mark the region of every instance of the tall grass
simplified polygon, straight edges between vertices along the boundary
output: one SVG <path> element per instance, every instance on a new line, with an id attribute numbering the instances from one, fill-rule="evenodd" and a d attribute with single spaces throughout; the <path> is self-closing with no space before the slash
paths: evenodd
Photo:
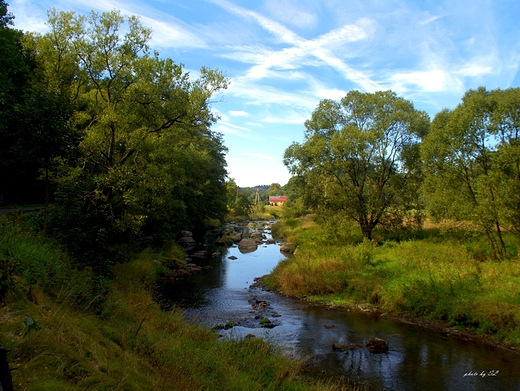
<path id="1" fill-rule="evenodd" d="M 483 239 L 469 229 L 433 227 L 415 232 L 405 232 L 403 241 L 388 240 L 382 232 L 381 244 L 364 241 L 352 241 L 354 235 L 344 228 L 332 234 L 322 225 L 306 221 L 295 220 L 277 225 L 273 231 L 288 238 L 297 245 L 296 254 L 278 265 L 267 281 L 286 294 L 304 296 L 311 300 L 375 305 L 390 313 L 404 313 L 443 322 L 448 326 L 470 330 L 508 344 L 520 345 L 520 266 L 513 238 L 509 238 L 508 246 L 511 256 L 509 260 L 496 263 L 482 245 Z M 397 237 L 395 232 L 388 236 Z"/>
<path id="2" fill-rule="evenodd" d="M 91 272 L 77 270 L 57 245 L 20 227 L 4 224 L 0 228 L 0 252 L 2 259 L 14 265 L 8 277 L 11 284 L 0 305 L 0 344 L 10 350 L 9 357 L 15 389 L 47 391 L 66 390 L 311 390 L 357 390 L 358 388 L 339 383 L 321 383 L 301 378 L 300 371 L 304 363 L 284 356 L 275 346 L 258 338 L 246 338 L 239 340 L 222 340 L 216 333 L 185 322 L 177 310 L 165 313 L 153 299 L 154 277 L 156 273 L 155 254 L 145 252 L 130 262 L 114 266 L 113 279 L 104 281 L 105 290 L 93 292 L 88 285 L 97 284 Z M 179 255 L 177 249 L 172 247 L 166 255 Z"/>

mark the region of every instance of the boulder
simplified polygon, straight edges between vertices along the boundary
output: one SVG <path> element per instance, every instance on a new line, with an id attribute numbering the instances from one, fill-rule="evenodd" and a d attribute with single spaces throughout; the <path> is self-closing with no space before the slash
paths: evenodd
<path id="1" fill-rule="evenodd" d="M 196 245 L 196 241 L 192 238 L 194 237 L 187 236 L 183 236 L 177 240 L 177 242 L 182 248 L 186 250 L 190 250 L 193 249 Z"/>
<path id="2" fill-rule="evenodd" d="M 192 273 L 199 272 L 203 270 L 202 267 L 192 263 L 190 263 L 186 265 L 188 271 Z"/>
<path id="3" fill-rule="evenodd" d="M 243 253 L 252 252 L 256 250 L 258 245 L 256 241 L 252 239 L 242 239 L 238 244 L 239 249 L 241 253 Z"/>
<path id="4" fill-rule="evenodd" d="M 366 342 L 366 346 L 370 352 L 375 353 L 384 353 L 388 351 L 388 342 L 382 339 L 376 337 L 370 339 Z"/>
<path id="5" fill-rule="evenodd" d="M 282 243 L 280 247 L 280 252 L 285 253 L 290 253 L 293 247 L 293 243 L 289 243 L 285 242 L 287 243 Z"/>
<path id="6" fill-rule="evenodd" d="M 203 251 L 198 251 L 193 254 L 193 257 L 201 259 L 206 258 L 208 254 L 206 250 L 201 250 Z"/>

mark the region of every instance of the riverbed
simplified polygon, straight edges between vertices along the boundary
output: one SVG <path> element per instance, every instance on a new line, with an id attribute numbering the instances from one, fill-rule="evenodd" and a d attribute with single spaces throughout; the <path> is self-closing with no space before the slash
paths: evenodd
<path id="1" fill-rule="evenodd" d="M 265 338 L 280 346 L 287 354 L 307 360 L 306 370 L 313 376 L 332 377 L 346 377 L 356 382 L 367 383 L 370 390 L 437 390 L 450 391 L 469 390 L 520 391 L 520 369 L 519 356 L 513 352 L 451 337 L 378 315 L 347 309 L 336 310 L 321 306 L 310 305 L 303 300 L 285 297 L 252 286 L 256 278 L 269 273 L 285 257 L 280 251 L 280 243 L 268 244 L 264 242 L 255 251 L 244 253 L 235 245 L 229 248 L 219 248 L 221 255 L 193 261 L 202 266 L 212 266 L 210 270 L 199 273 L 193 279 L 164 292 L 174 306 L 182 309 L 186 318 L 210 328 L 215 328 L 225 338 L 240 338 L 250 335 Z M 380 354 L 371 353 L 365 346 L 366 341 L 374 336 L 388 341 L 389 347 L 388 352 Z M 333 350 L 333 344 L 349 346 L 349 351 Z M 266 239 L 271 239 L 269 228 L 259 228 Z M 214 249 L 210 247 L 208 253 L 212 253 Z"/>

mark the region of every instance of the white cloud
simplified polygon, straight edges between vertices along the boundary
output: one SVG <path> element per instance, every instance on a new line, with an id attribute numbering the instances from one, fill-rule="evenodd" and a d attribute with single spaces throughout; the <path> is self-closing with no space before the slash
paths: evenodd
<path id="1" fill-rule="evenodd" d="M 461 76 L 470 77 L 475 77 L 480 76 L 491 73 L 494 69 L 490 66 L 469 65 L 470 66 L 462 68 L 457 73 L 463 75 Z"/>
<path id="2" fill-rule="evenodd" d="M 307 114 L 306 116 L 296 117 L 276 117 L 272 116 L 262 119 L 262 122 L 274 124 L 274 123 L 279 124 L 281 124 L 303 125 L 303 124 L 309 117 Z"/>
<path id="3" fill-rule="evenodd" d="M 263 16 L 257 13 L 235 5 L 225 0 L 208 0 L 220 6 L 228 11 L 241 17 L 255 20 L 258 24 L 275 35 L 277 37 L 283 42 L 290 43 L 298 43 L 299 38 L 296 34 L 282 25 Z"/>
<path id="4" fill-rule="evenodd" d="M 266 0 L 265 6 L 270 14 L 276 19 L 300 28 L 304 28 L 309 29 L 315 27 L 319 21 L 316 13 L 314 9 L 306 9 L 302 1 L 299 1 L 295 4 L 287 0 Z"/>
<path id="5" fill-rule="evenodd" d="M 249 116 L 249 113 L 244 111 L 238 110 L 230 110 L 229 113 L 232 117 L 245 117 Z"/>
<path id="6" fill-rule="evenodd" d="M 326 99 L 339 100 L 345 96 L 347 92 L 343 90 L 337 89 L 320 89 L 316 90 L 316 95 L 321 99 Z"/>
<path id="7" fill-rule="evenodd" d="M 174 21 L 170 19 L 166 22 L 151 18 L 142 16 L 140 19 L 146 25 L 152 28 L 152 34 L 151 45 L 153 46 L 167 48 L 171 47 L 174 48 L 180 48 L 184 47 L 189 48 L 207 48 L 208 46 L 204 40 L 191 32 L 186 28 L 181 26 L 179 22 Z"/>
<path id="8" fill-rule="evenodd" d="M 14 21 L 16 29 L 44 34 L 49 30 L 48 26 L 46 24 L 47 19 L 46 8 L 37 8 L 30 4 L 25 0 L 12 0 L 7 2 L 9 3 L 8 11 L 13 13 L 15 17 Z"/>
<path id="9" fill-rule="evenodd" d="M 275 162 L 275 161 L 279 160 L 277 158 L 267 155 L 260 153 L 252 153 L 242 152 L 243 155 L 259 159 L 261 159 Z"/>
<path id="10" fill-rule="evenodd" d="M 444 15 L 435 15 L 437 16 L 430 17 L 427 19 L 420 22 L 419 21 L 419 25 L 425 25 L 433 22 L 439 19 L 444 17 Z"/>
<path id="11" fill-rule="evenodd" d="M 293 70 L 301 67 L 309 57 L 319 59 L 318 64 L 313 59 L 313 65 L 324 64 L 329 66 L 337 71 L 345 78 L 352 81 L 366 90 L 371 91 L 379 89 L 379 85 L 362 72 L 354 69 L 348 65 L 341 59 L 332 53 L 338 46 L 365 39 L 374 31 L 374 24 L 372 20 L 365 18 L 359 20 L 356 24 L 343 26 L 325 33 L 314 39 L 308 40 L 302 38 L 284 26 L 257 13 L 232 4 L 225 0 L 209 0 L 230 12 L 244 18 L 252 19 L 265 29 L 271 33 L 283 43 L 291 46 L 272 52 L 266 56 L 246 73 L 246 77 L 254 80 L 258 80 L 268 77 L 271 69 L 284 70 Z M 251 58 L 251 52 L 248 57 Z"/>
<path id="12" fill-rule="evenodd" d="M 390 79 L 391 89 L 398 92 L 403 92 L 411 90 L 415 90 L 418 88 L 424 92 L 440 92 L 448 89 L 448 85 L 447 83 L 449 79 L 444 71 L 437 69 L 433 69 L 428 71 L 414 71 L 399 73 L 392 75 Z"/>
<path id="13" fill-rule="evenodd" d="M 237 125 L 231 122 L 225 120 L 221 120 L 215 124 L 212 128 L 213 131 L 227 135 L 237 136 L 241 138 L 258 141 L 262 140 L 262 137 L 257 133 L 252 132 L 249 128 Z"/>
<path id="14" fill-rule="evenodd" d="M 237 78 L 230 86 L 226 93 L 240 98 L 244 104 L 263 106 L 271 106 L 275 105 L 283 107 L 287 106 L 295 109 L 306 110 L 313 109 L 317 104 L 316 99 L 313 95 L 299 92 L 292 92 L 270 86 L 256 84 L 246 79 Z"/>

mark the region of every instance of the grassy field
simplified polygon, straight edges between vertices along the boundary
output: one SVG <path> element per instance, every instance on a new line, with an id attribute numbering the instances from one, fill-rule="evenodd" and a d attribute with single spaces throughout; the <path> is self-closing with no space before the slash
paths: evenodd
<path id="1" fill-rule="evenodd" d="M 296 361 L 285 356 L 274 346 L 258 338 L 247 338 L 240 340 L 224 340 L 216 333 L 185 322 L 179 311 L 164 312 L 154 298 L 153 290 L 157 271 L 155 259 L 179 253 L 174 247 L 169 254 L 141 253 L 133 261 L 115 266 L 112 278 L 98 278 L 91 271 L 74 269 L 68 256 L 52 241 L 34 235 L 26 225 L 11 221 L 5 216 L 0 218 L 0 344 L 9 350 L 8 359 L 10 363 L 15 390 L 51 391 L 68 390 L 327 390 L 356 390 L 357 388 L 335 382 L 324 383 L 302 377 L 303 361 Z"/>
<path id="2" fill-rule="evenodd" d="M 377 233 L 378 243 L 363 241 L 358 228 L 339 224 L 333 225 L 316 224 L 311 217 L 291 219 L 279 223 L 272 229 L 276 234 L 285 238 L 297 248 L 295 255 L 282 262 L 264 282 L 288 295 L 303 296 L 312 301 L 339 304 L 358 304 L 378 307 L 387 314 L 408 315 L 441 322 L 448 327 L 460 328 L 514 347 L 520 346 L 520 262 L 514 240 L 508 237 L 509 259 L 501 262 L 493 261 L 488 251 L 486 243 L 478 232 L 454 224 L 434 225 L 430 224 L 421 230 Z"/>

